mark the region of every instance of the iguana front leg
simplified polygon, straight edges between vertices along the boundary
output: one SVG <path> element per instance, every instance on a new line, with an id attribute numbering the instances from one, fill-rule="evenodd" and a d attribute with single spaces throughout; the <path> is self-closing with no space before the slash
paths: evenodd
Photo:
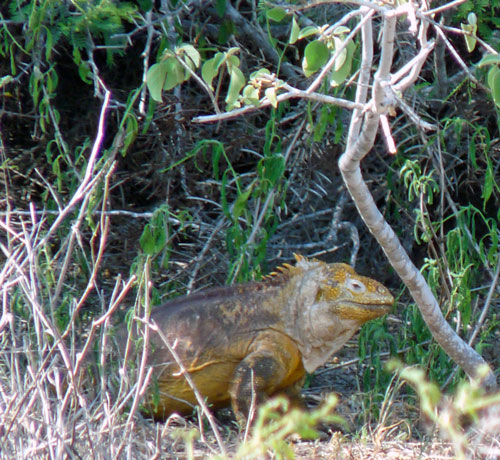
<path id="1" fill-rule="evenodd" d="M 300 393 L 297 389 L 303 379 L 305 372 L 296 343 L 287 336 L 275 331 L 268 331 L 254 342 L 248 355 L 237 365 L 229 390 L 233 412 L 240 423 L 248 418 L 253 400 L 257 406 L 274 394 L 278 393 L 287 395 L 295 406 L 300 405 Z"/>

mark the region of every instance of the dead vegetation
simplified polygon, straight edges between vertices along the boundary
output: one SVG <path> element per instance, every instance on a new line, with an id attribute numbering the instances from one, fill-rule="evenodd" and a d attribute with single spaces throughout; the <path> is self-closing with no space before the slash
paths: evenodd
<path id="1" fill-rule="evenodd" d="M 238 458 L 275 457 L 294 454 L 296 458 L 409 459 L 456 458 L 461 451 L 469 458 L 499 457 L 498 414 L 482 406 L 479 419 L 466 420 L 465 400 L 440 398 L 432 408 L 438 416 L 459 422 L 458 437 L 451 440 L 437 422 L 423 416 L 417 396 L 400 378 L 383 370 L 388 357 L 396 356 L 408 364 L 418 363 L 446 390 L 463 379 L 436 347 L 373 238 L 365 230 L 335 168 L 345 134 L 346 114 L 302 101 L 289 101 L 283 113 L 268 110 L 220 124 L 201 126 L 191 122 L 194 116 L 213 112 L 209 100 L 192 81 L 164 97 L 164 102 L 148 111 L 146 90 L 142 86 L 134 103 L 126 101 L 142 83 L 147 59 L 151 62 L 167 26 L 178 20 L 186 31 L 185 42 L 200 36 L 195 24 L 202 24 L 206 41 L 213 47 L 224 22 L 213 10 L 187 2 L 177 10 L 142 12 L 117 33 L 131 39 L 108 67 L 106 45 L 109 37 L 94 31 L 80 68 L 72 57 L 80 36 L 68 36 L 57 43 L 56 52 L 50 56 L 39 38 L 28 53 L 2 46 L 1 75 L 13 75 L 12 83 L 1 82 L 1 134 L 0 293 L 0 457 L 7 458 L 203 458 L 227 455 Z M 328 261 L 351 261 L 364 274 L 378 279 L 400 295 L 399 305 L 383 323 L 366 330 L 331 363 L 313 376 L 304 392 L 310 407 L 317 407 L 331 391 L 341 394 L 336 411 L 348 424 L 339 435 L 337 425 L 323 425 L 319 439 L 313 441 L 276 439 L 276 444 L 263 444 L 263 451 L 244 451 L 242 437 L 229 414 L 218 414 L 219 443 L 205 420 L 173 418 L 159 425 L 140 415 L 141 396 L 148 379 L 147 367 L 138 367 L 141 379 L 129 381 L 127 370 L 107 353 L 107 333 L 132 307 L 137 318 L 147 318 L 148 308 L 171 296 L 216 284 L 259 277 L 292 257 L 293 251 Z M 448 94 L 433 101 L 415 89 L 413 108 L 440 126 L 440 135 L 425 139 L 400 112 L 395 120 L 403 126 L 394 134 L 400 153 L 387 157 L 382 141 L 362 167 L 378 204 L 395 229 L 414 262 L 425 269 L 448 320 L 498 369 L 498 255 L 499 164 L 497 112 L 483 89 L 462 83 L 463 92 L 450 88 Z M 247 69 L 276 60 L 271 49 L 256 50 L 251 31 L 264 27 L 253 22 L 251 4 L 230 13 L 237 27 L 224 46 L 241 46 Z M 40 35 L 19 11 L 38 3 L 11 1 L 1 7 L 3 40 L 11 45 L 13 36 L 24 46 Z M 284 161 L 284 172 L 269 186 L 263 178 L 262 165 L 279 155 Z M 336 6 L 326 6 L 304 20 L 320 22 L 343 14 Z M 299 50 L 288 51 L 288 78 L 300 75 Z M 100 371 L 90 383 L 84 372 L 88 359 L 98 360 Z M 462 71 L 449 56 L 441 63 L 455 79 Z M 132 110 L 138 129 L 128 128 L 124 112 Z M 434 84 L 431 64 L 423 73 L 424 86 Z M 46 97 L 44 105 L 33 98 L 36 85 Z M 48 22 L 70 25 L 54 13 Z M 283 39 L 288 33 L 278 25 L 273 30 Z M 238 198 L 251 187 L 252 192 L 244 203 Z M 81 77 L 83 68 L 89 69 L 87 84 Z M 233 213 L 236 202 L 242 204 L 240 215 Z M 463 45 L 453 39 L 451 44 L 463 52 Z"/>

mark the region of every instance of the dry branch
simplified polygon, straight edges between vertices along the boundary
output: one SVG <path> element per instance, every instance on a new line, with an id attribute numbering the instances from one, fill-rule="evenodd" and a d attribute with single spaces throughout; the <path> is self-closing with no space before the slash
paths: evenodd
<path id="1" fill-rule="evenodd" d="M 491 370 L 485 377 L 482 368 L 487 365 L 482 357 L 459 337 L 444 318 L 439 305 L 429 286 L 420 272 L 412 262 L 392 229 L 378 209 L 362 176 L 360 168 L 361 161 L 372 149 L 381 119 L 387 112 L 387 100 L 391 100 L 391 94 L 387 90 L 387 83 L 390 79 L 390 72 L 392 64 L 396 19 L 394 15 L 385 15 L 381 45 L 381 56 L 378 69 L 373 79 L 373 99 L 368 104 L 369 109 L 365 114 L 359 138 L 350 138 L 345 151 L 339 160 L 339 166 L 344 180 L 362 218 L 383 249 L 390 262 L 409 290 L 420 310 L 433 336 L 447 354 L 472 378 L 484 377 L 484 387 L 489 388 L 496 388 L 496 379 Z M 420 37 L 422 50 L 429 46 L 425 40 L 426 23 L 422 23 Z M 416 80 L 418 73 L 412 72 L 405 79 L 404 88 Z M 363 41 L 363 55 L 371 55 L 372 50 L 364 48 L 371 45 L 369 41 Z M 350 126 L 356 126 L 360 121 L 353 115 Z M 428 52 L 420 52 L 419 56 L 422 61 L 427 58 Z M 421 68 L 422 63 L 415 63 L 416 68 Z M 366 81 L 366 76 L 359 77 Z"/>

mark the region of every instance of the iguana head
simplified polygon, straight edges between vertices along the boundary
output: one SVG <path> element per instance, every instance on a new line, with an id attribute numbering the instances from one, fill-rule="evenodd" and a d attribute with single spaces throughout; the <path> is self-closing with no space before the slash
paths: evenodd
<path id="1" fill-rule="evenodd" d="M 328 264 L 325 278 L 320 284 L 317 295 L 317 302 L 325 301 L 331 305 L 331 313 L 335 312 L 340 318 L 358 321 L 362 323 L 381 316 L 389 311 L 394 301 L 394 298 L 387 288 L 380 283 L 372 279 L 357 274 L 351 266 L 342 263 Z"/>
<path id="2" fill-rule="evenodd" d="M 328 264 L 315 259 L 309 260 L 301 256 L 296 256 L 297 264 L 290 271 L 295 274 L 295 285 L 292 280 L 291 288 L 296 291 L 294 305 L 290 305 L 294 313 L 295 323 L 291 328 L 291 334 L 295 333 L 303 358 L 304 366 L 309 373 L 322 365 L 366 322 L 381 316 L 389 311 L 395 300 L 387 288 L 377 281 L 357 274 L 351 266 L 341 263 Z"/>

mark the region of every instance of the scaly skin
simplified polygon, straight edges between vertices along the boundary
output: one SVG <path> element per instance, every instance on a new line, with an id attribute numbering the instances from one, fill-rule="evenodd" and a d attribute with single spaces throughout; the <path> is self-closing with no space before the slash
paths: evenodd
<path id="1" fill-rule="evenodd" d="M 296 256 L 297 262 L 295 266 L 286 265 L 260 282 L 210 289 L 172 300 L 161 306 L 154 308 L 151 317 L 175 351 L 202 396 L 212 408 L 217 409 L 231 404 L 236 417 L 242 422 L 248 416 L 253 396 L 257 404 L 274 395 L 285 394 L 293 404 L 301 405 L 300 391 L 306 372 L 312 372 L 327 361 L 366 321 L 379 317 L 388 312 L 395 299 L 380 282 L 356 274 L 350 265 L 343 264 L 327 264 L 318 260 Z M 172 413 L 190 414 L 197 403 L 195 395 L 160 336 L 150 330 L 150 352 L 147 365 L 154 367 L 151 387 L 148 393 L 146 407 L 156 419 L 163 419 Z M 124 348 L 127 334 L 124 327 L 117 335 L 118 345 Z"/>

